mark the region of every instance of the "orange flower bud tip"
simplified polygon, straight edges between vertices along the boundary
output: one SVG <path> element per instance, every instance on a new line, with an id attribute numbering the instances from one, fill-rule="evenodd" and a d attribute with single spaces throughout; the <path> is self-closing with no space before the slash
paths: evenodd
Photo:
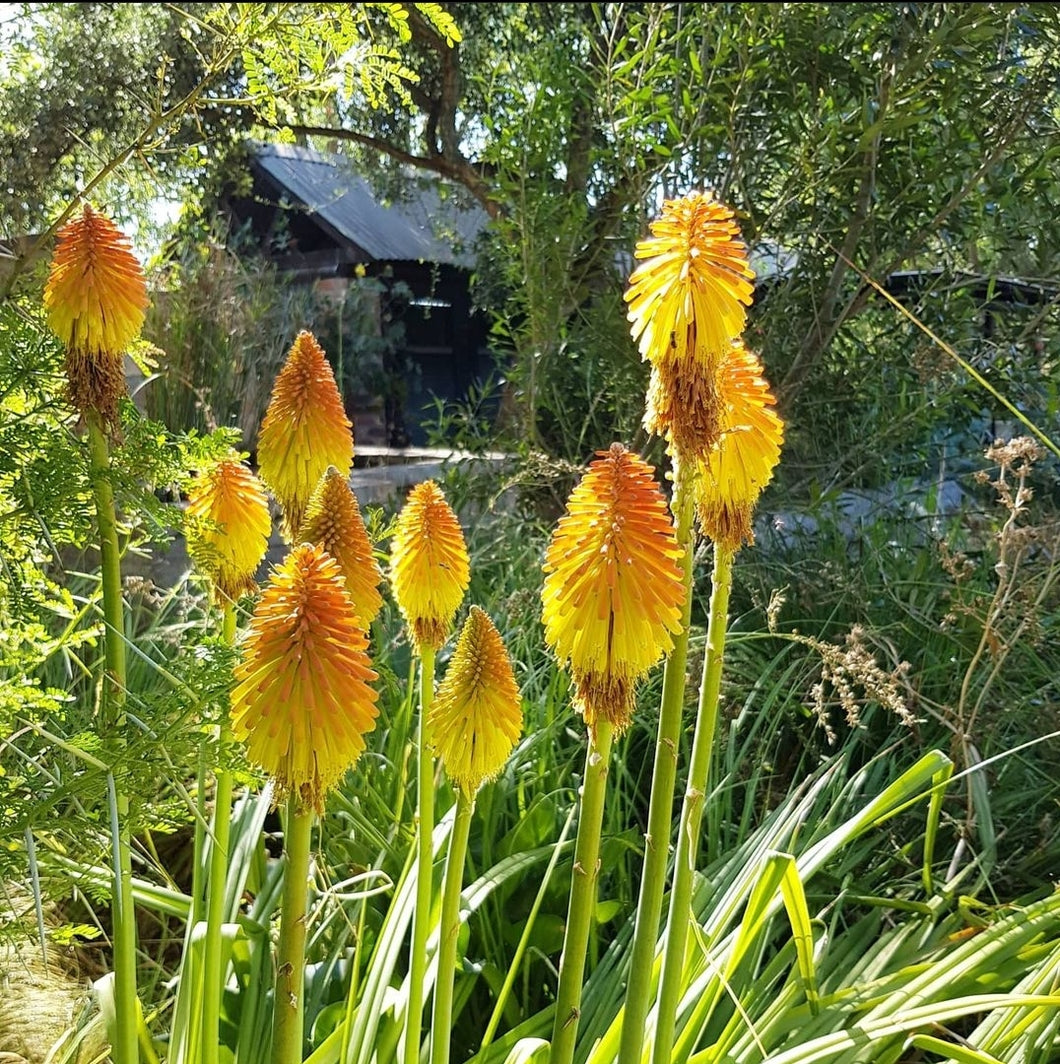
<path id="1" fill-rule="evenodd" d="M 308 503 L 298 539 L 319 545 L 335 558 L 344 574 L 347 588 L 363 627 L 367 629 L 379 612 L 383 601 L 379 588 L 383 578 L 354 493 L 349 483 L 348 476 L 332 465 L 325 471 Z"/>
<path id="2" fill-rule="evenodd" d="M 323 350 L 311 332 L 303 331 L 296 338 L 276 379 L 268 408 L 258 436 L 258 459 L 260 475 L 279 501 L 284 513 L 284 533 L 290 542 L 298 535 L 308 502 L 320 479 L 329 466 L 334 466 L 344 475 L 348 475 L 353 463 L 354 445 L 351 421 L 347 418 L 333 372 Z"/>

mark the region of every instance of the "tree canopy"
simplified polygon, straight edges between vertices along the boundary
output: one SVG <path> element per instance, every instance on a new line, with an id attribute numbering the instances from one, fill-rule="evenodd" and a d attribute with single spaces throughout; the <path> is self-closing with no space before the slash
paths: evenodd
<path id="1" fill-rule="evenodd" d="M 634 242 L 661 198 L 705 186 L 736 208 L 760 269 L 753 333 L 788 411 L 816 430 L 812 396 L 828 389 L 838 418 L 930 376 L 924 338 L 865 283 L 916 270 L 906 300 L 1015 386 L 1012 353 L 1037 348 L 1039 362 L 1056 363 L 1048 329 L 1057 307 L 1057 91 L 1060 8 L 1036 4 L 374 4 L 23 5 L 22 30 L 0 69 L 0 154 L 11 160 L 2 230 L 7 237 L 46 230 L 85 189 L 133 188 L 121 205 L 145 204 L 163 187 L 195 203 L 233 177 L 230 149 L 250 137 L 294 139 L 354 154 L 370 177 L 393 186 L 426 171 L 464 186 L 494 218 L 482 255 L 478 296 L 495 317 L 497 344 L 509 350 L 522 432 L 532 443 L 573 458 L 591 449 L 587 432 L 629 430 L 637 415 L 623 402 L 641 369 L 623 330 L 620 292 Z M 1040 298 L 999 315 L 996 280 L 1010 276 L 1038 286 Z M 985 281 L 990 297 L 973 299 L 961 278 Z M 809 461 L 818 445 L 795 431 L 793 442 Z"/>

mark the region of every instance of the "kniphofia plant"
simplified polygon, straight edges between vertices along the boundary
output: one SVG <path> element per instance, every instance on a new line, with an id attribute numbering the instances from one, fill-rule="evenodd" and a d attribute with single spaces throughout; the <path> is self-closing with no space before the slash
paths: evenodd
<path id="1" fill-rule="evenodd" d="M 140 333 L 148 300 L 143 269 L 123 234 L 107 218 L 86 204 L 81 213 L 61 228 L 44 295 L 49 325 L 66 347 L 67 396 L 85 420 L 89 449 L 89 472 L 95 503 L 101 555 L 101 580 L 104 623 L 105 668 L 100 699 L 100 732 L 116 745 L 118 760 L 124 747 L 126 672 L 124 605 L 109 439 L 120 438 L 119 405 L 126 392 L 124 365 L 125 350 Z M 115 872 L 112 892 L 115 998 L 115 1028 L 111 1035 L 115 1064 L 133 1064 L 138 1060 L 136 964 L 136 930 L 133 906 L 128 797 L 113 770 L 108 773 Z"/>

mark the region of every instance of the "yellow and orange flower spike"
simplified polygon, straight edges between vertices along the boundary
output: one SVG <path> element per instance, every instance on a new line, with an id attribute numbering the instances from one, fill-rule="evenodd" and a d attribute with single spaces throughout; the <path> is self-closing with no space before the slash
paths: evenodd
<path id="1" fill-rule="evenodd" d="M 697 513 L 702 531 L 722 547 L 735 551 L 745 542 L 753 542 L 752 522 L 754 509 L 778 462 L 783 441 L 783 421 L 773 408 L 776 402 L 763 375 L 759 359 L 741 343 L 736 343 L 722 360 L 717 370 L 717 389 L 722 401 L 721 434 L 717 443 L 701 461 L 696 486 Z"/>
<path id="2" fill-rule="evenodd" d="M 355 495 L 350 486 L 348 478 L 331 465 L 322 477 L 309 502 L 298 538 L 302 541 L 319 545 L 336 559 L 344 575 L 347 589 L 363 628 L 367 630 L 378 613 L 383 601 L 378 589 L 384 577 L 375 556 Z"/>
<path id="3" fill-rule="evenodd" d="M 444 678 L 429 711 L 429 730 L 433 737 L 433 745 L 450 780 L 472 798 L 481 785 L 499 773 L 519 737 L 522 726 L 521 698 L 509 657 L 500 634 L 487 614 L 473 605 L 461 632 Z"/>
<path id="4" fill-rule="evenodd" d="M 633 339 L 638 340 L 642 356 L 657 365 L 664 357 L 695 357 L 710 365 L 742 334 L 753 293 L 753 277 L 732 211 L 701 192 L 693 192 L 682 198 L 665 202 L 661 216 L 650 224 L 652 236 L 636 244 L 635 257 L 645 260 L 633 273 L 625 296 Z"/>
<path id="5" fill-rule="evenodd" d="M 119 400 L 126 394 L 123 356 L 130 343 L 139 335 L 149 303 L 143 269 L 124 234 L 105 216 L 86 205 L 80 214 L 61 227 L 43 297 L 50 327 L 67 349 L 66 366 L 71 403 L 82 413 L 96 409 L 107 424 L 116 421 Z"/>
<path id="6" fill-rule="evenodd" d="M 352 466 L 354 450 L 352 424 L 346 416 L 333 372 L 323 350 L 311 332 L 303 331 L 298 335 L 275 382 L 269 406 L 261 426 L 258 439 L 258 459 L 260 475 L 279 501 L 284 514 L 283 531 L 289 542 L 295 539 L 301 526 L 307 504 L 320 479 L 329 466 L 335 466 L 342 475 L 348 475 Z"/>
<path id="7" fill-rule="evenodd" d="M 294 548 L 263 590 L 250 622 L 231 700 L 233 736 L 246 742 L 249 759 L 273 777 L 281 793 L 298 795 L 304 807 L 322 812 L 326 794 L 365 750 L 364 735 L 375 727 L 377 693 L 369 685 L 377 678 L 367 654 L 367 639 L 349 597 L 339 564 L 321 548 L 306 544 Z"/>
<path id="8" fill-rule="evenodd" d="M 200 472 L 191 486 L 184 521 L 189 554 L 213 584 L 216 600 L 223 605 L 255 590 L 254 576 L 267 551 L 272 523 L 264 487 L 248 466 L 234 457 L 229 457 Z"/>
<path id="9" fill-rule="evenodd" d="M 596 721 L 602 717 L 620 734 L 630 723 L 637 680 L 673 648 L 672 634 L 679 631 L 685 591 L 679 562 L 683 553 L 676 541 L 666 502 L 654 479 L 651 466 L 617 442 L 595 460 L 569 498 L 566 513 L 556 527 L 546 553 L 543 610 L 546 640 L 564 665 L 569 667 L 576 685 L 576 706 L 584 715 L 588 726 L 595 731 Z"/>
<path id="10" fill-rule="evenodd" d="M 470 581 L 470 564 L 463 532 L 439 485 L 433 481 L 425 481 L 413 486 L 398 518 L 391 545 L 390 572 L 395 598 L 417 646 L 438 649 L 448 637 L 453 621 Z"/>

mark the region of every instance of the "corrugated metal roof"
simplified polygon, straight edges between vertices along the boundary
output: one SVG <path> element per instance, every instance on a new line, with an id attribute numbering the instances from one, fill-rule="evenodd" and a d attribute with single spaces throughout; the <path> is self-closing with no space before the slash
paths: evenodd
<path id="1" fill-rule="evenodd" d="M 258 164 L 290 197 L 321 218 L 333 230 L 367 252 L 373 259 L 421 261 L 469 267 L 473 265 L 472 244 L 489 219 L 483 210 L 456 204 L 456 197 L 440 198 L 436 185 L 423 188 L 407 201 L 385 206 L 377 200 L 368 183 L 354 171 L 351 161 L 342 156 L 328 155 L 290 144 L 264 145 L 255 153 Z"/>

